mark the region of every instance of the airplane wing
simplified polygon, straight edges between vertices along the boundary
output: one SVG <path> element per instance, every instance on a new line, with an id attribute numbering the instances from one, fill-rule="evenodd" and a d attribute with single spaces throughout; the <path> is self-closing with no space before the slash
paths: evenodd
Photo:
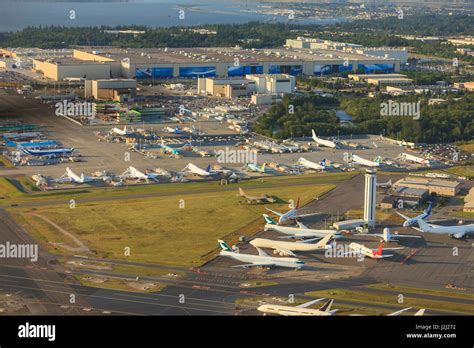
<path id="1" fill-rule="evenodd" d="M 296 256 L 291 250 L 287 249 L 279 248 L 275 248 L 276 251 L 280 253 L 283 253 L 290 256 L 296 257 Z"/>
<path id="2" fill-rule="evenodd" d="M 257 263 L 253 263 L 249 264 L 237 265 L 231 266 L 236 268 L 240 267 L 244 268 L 255 267 L 270 267 L 275 265 L 274 263 L 270 263 L 261 262 Z"/>
<path id="3" fill-rule="evenodd" d="M 403 214 L 396 210 L 395 209 L 396 214 L 397 214 L 406 220 L 409 220 L 410 218 L 408 216 L 404 215 Z"/>
<path id="4" fill-rule="evenodd" d="M 401 310 L 388 314 L 387 316 L 398 316 L 402 313 L 406 311 L 411 309 L 413 307 L 407 307 L 409 308 L 405 308 Z"/>
<path id="5" fill-rule="evenodd" d="M 384 258 L 391 257 L 395 256 L 392 254 L 387 254 L 385 255 L 381 255 L 374 257 L 378 259 Z"/>
<path id="6" fill-rule="evenodd" d="M 266 252 L 261 249 L 257 247 L 256 248 L 259 254 L 259 256 L 266 257 L 270 256 L 266 253 Z"/>
<path id="7" fill-rule="evenodd" d="M 422 238 L 422 236 L 414 235 L 406 235 L 392 234 L 392 237 L 406 237 L 411 238 L 409 237 L 414 238 Z"/>
<path id="8" fill-rule="evenodd" d="M 281 216 L 285 215 L 284 214 L 274 211 L 268 208 L 266 208 L 267 210 L 281 217 Z"/>
<path id="9" fill-rule="evenodd" d="M 301 217 L 312 216 L 320 214 L 319 212 L 314 212 L 316 213 L 303 214 L 299 214 L 295 215 L 295 218 Z"/>
<path id="10" fill-rule="evenodd" d="M 314 300 L 301 304 L 295 307 L 298 308 L 306 308 L 314 304 L 315 303 L 319 302 L 325 299 L 326 298 L 321 298 Z"/>
<path id="11" fill-rule="evenodd" d="M 302 229 L 306 229 L 308 227 L 302 223 L 303 222 L 297 221 L 296 220 L 297 225 Z"/>

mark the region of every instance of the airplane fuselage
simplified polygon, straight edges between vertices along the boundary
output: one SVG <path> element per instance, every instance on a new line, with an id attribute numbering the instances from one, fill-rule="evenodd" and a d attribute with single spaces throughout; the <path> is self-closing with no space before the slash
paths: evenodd
<path id="1" fill-rule="evenodd" d="M 276 305 L 272 305 L 268 304 L 266 305 L 262 305 L 257 308 L 258 311 L 269 314 L 275 314 L 289 316 L 328 316 L 333 315 L 329 312 L 322 311 L 318 309 L 306 308 L 301 308 L 288 306 Z"/>
<path id="2" fill-rule="evenodd" d="M 296 268 L 298 269 L 304 266 L 304 262 L 299 260 L 299 259 L 287 257 L 279 257 L 263 256 L 247 254 L 242 254 L 230 251 L 222 250 L 220 253 L 221 256 L 227 256 L 239 261 L 249 263 L 263 263 L 261 262 L 272 264 L 275 266 L 290 268 Z"/>
<path id="3" fill-rule="evenodd" d="M 263 227 L 265 231 L 269 230 L 273 230 L 284 234 L 293 235 L 297 237 L 324 237 L 330 233 L 334 233 L 334 230 L 322 230 L 310 229 L 295 227 L 283 226 L 271 224 L 267 224 Z"/>

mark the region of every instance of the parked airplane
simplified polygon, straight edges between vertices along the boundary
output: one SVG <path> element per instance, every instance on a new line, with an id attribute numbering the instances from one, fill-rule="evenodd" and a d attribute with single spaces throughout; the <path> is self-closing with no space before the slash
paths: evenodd
<path id="1" fill-rule="evenodd" d="M 210 168 L 210 164 L 205 170 L 201 168 L 200 168 L 192 163 L 188 163 L 188 165 L 181 171 L 186 172 L 187 172 L 200 176 L 209 176 L 211 175 Z"/>
<path id="2" fill-rule="evenodd" d="M 34 138 L 38 138 L 43 136 L 43 133 L 39 132 L 26 132 L 24 133 L 3 133 L 3 138 L 6 139 L 16 141 L 25 140 Z"/>
<path id="3" fill-rule="evenodd" d="M 421 214 L 415 217 L 411 218 L 402 214 L 396 210 L 395 211 L 398 215 L 405 219 L 405 222 L 403 223 L 403 227 L 409 227 L 413 225 L 419 221 L 420 220 L 424 220 L 431 216 L 432 212 L 432 204 L 430 201 L 428 208 Z"/>
<path id="4" fill-rule="evenodd" d="M 404 312 L 405 312 L 411 309 L 413 307 L 408 307 L 392 313 L 387 314 L 386 316 L 398 316 Z M 413 315 L 416 316 L 423 316 L 425 311 L 425 309 L 420 309 Z M 363 316 L 363 314 L 351 314 L 351 316 Z"/>
<path id="5" fill-rule="evenodd" d="M 301 157 L 302 158 L 299 158 L 297 163 L 302 166 L 310 169 L 317 170 L 324 170 L 326 167 L 326 161 L 324 158 L 319 164 L 314 162 L 313 162 Z"/>
<path id="6" fill-rule="evenodd" d="M 174 128 L 168 126 L 163 129 L 164 132 L 176 134 L 180 134 L 184 132 L 183 130 L 178 127 L 180 126 L 177 126 Z"/>
<path id="7" fill-rule="evenodd" d="M 322 301 L 325 298 L 310 301 L 297 306 L 288 306 L 267 304 L 259 306 L 257 310 L 264 313 L 264 315 L 269 314 L 276 314 L 286 316 L 330 316 L 335 314 L 339 310 L 331 310 L 331 307 L 334 301 L 335 300 L 331 299 L 318 309 L 307 308 L 315 303 Z"/>
<path id="8" fill-rule="evenodd" d="M 300 269 L 304 266 L 304 262 L 296 258 L 282 257 L 272 257 L 267 254 L 262 250 L 260 248 L 256 248 L 259 254 L 260 255 L 242 254 L 238 253 L 230 248 L 224 241 L 218 240 L 219 245 L 222 249 L 220 253 L 221 256 L 227 256 L 242 262 L 249 262 L 249 263 L 242 265 L 231 266 L 234 267 L 242 267 L 246 268 L 251 267 L 282 267 Z"/>
<path id="9" fill-rule="evenodd" d="M 127 135 L 133 134 L 136 133 L 132 130 L 129 130 L 126 125 L 122 131 L 120 128 L 115 127 L 112 129 L 111 129 L 110 133 L 120 135 L 122 136 Z"/>
<path id="10" fill-rule="evenodd" d="M 313 128 L 312 130 L 312 137 L 313 139 L 318 145 L 333 148 L 337 148 L 338 146 L 338 144 L 337 143 L 333 141 L 327 140 L 317 137 L 315 132 Z"/>
<path id="11" fill-rule="evenodd" d="M 72 171 L 68 166 L 65 173 L 59 178 L 55 180 L 55 182 L 62 183 L 70 182 L 71 183 L 81 184 L 89 182 L 91 182 L 97 179 L 98 178 L 84 176 L 84 174 L 78 175 Z"/>
<path id="12" fill-rule="evenodd" d="M 269 211 L 279 216 L 278 224 L 282 224 L 284 222 L 288 220 L 295 219 L 301 217 L 310 216 L 318 214 L 318 213 L 303 214 L 299 214 L 300 206 L 300 204 L 299 197 L 296 204 L 296 206 L 285 213 L 282 213 L 274 211 L 268 208 L 265 208 Z"/>
<path id="13" fill-rule="evenodd" d="M 246 163 L 244 167 L 248 170 L 250 171 L 264 173 L 266 172 L 266 163 L 262 163 L 264 164 L 262 166 L 258 166 L 257 164 L 250 163 Z"/>
<path id="14" fill-rule="evenodd" d="M 303 224 L 297 220 L 298 227 L 282 226 L 278 225 L 269 215 L 263 214 L 266 223 L 264 227 L 264 231 L 273 230 L 284 234 L 291 235 L 284 238 L 323 238 L 330 234 L 334 234 L 333 237 L 335 239 L 342 236 L 334 230 L 326 229 L 311 229 L 307 227 Z"/>
<path id="15" fill-rule="evenodd" d="M 162 138 L 161 140 L 161 147 L 164 151 L 165 152 L 169 153 L 176 156 L 181 154 L 181 149 L 183 148 L 177 148 L 171 147 L 171 146 L 166 144 Z"/>
<path id="16" fill-rule="evenodd" d="M 398 241 L 398 238 L 421 238 L 421 236 L 413 235 L 401 235 L 397 233 L 392 234 L 389 228 L 387 227 L 383 229 L 383 234 L 370 234 L 372 233 L 364 234 L 358 234 L 361 235 L 371 236 L 378 237 L 382 237 L 381 242 L 390 242 L 394 241 L 394 242 Z"/>
<path id="17" fill-rule="evenodd" d="M 363 158 L 357 155 L 353 154 L 351 154 L 351 161 L 354 163 L 365 166 L 370 167 L 378 167 L 382 164 L 378 161 L 371 161 Z"/>
<path id="18" fill-rule="evenodd" d="M 421 219 L 417 221 L 417 222 L 422 232 L 428 233 L 441 234 L 448 234 L 451 238 L 458 239 L 462 239 L 474 231 L 474 224 L 465 225 L 445 226 L 437 225 L 428 223 Z"/>
<path id="19" fill-rule="evenodd" d="M 139 170 L 134 167 L 130 166 L 125 171 L 121 176 L 122 179 L 136 179 L 136 182 L 143 180 L 147 183 L 151 180 L 158 182 L 158 178 L 159 174 L 151 173 L 145 173 Z"/>
<path id="20" fill-rule="evenodd" d="M 296 256 L 293 251 L 313 251 L 331 249 L 331 240 L 335 231 L 333 233 L 327 235 L 317 243 L 311 243 L 320 238 L 309 239 L 302 242 L 298 242 L 278 241 L 268 239 L 260 238 L 256 238 L 250 241 L 250 244 L 257 248 L 268 248 L 273 249 L 273 253 L 282 256 Z"/>
<path id="21" fill-rule="evenodd" d="M 43 148 L 51 148 L 60 145 L 59 141 L 53 140 L 43 140 L 39 141 L 21 142 L 16 142 L 8 140 L 4 144 L 9 147 L 26 148 L 38 149 Z"/>
<path id="22" fill-rule="evenodd" d="M 371 258 L 378 259 L 395 256 L 392 254 L 384 255 L 382 254 L 383 250 L 392 250 L 402 249 L 404 248 L 386 248 L 384 249 L 384 245 L 383 243 L 376 249 L 372 249 L 358 243 L 353 242 L 349 244 L 349 247 L 358 254 L 366 256 Z"/>
<path id="23" fill-rule="evenodd" d="M 378 187 L 385 188 L 391 188 L 392 186 L 392 181 L 390 178 L 390 180 L 384 183 L 376 183 L 377 188 Z"/>
<path id="24" fill-rule="evenodd" d="M 274 203 L 276 200 L 272 197 L 265 194 L 262 194 L 257 196 L 253 196 L 246 194 L 244 190 L 241 188 L 239 188 L 239 193 L 240 197 L 247 199 L 248 203 L 256 202 L 257 203 L 262 203 L 266 202 L 270 203 Z"/>
<path id="25" fill-rule="evenodd" d="M 402 313 L 411 309 L 413 307 L 409 307 L 386 315 L 389 316 L 398 316 Z M 420 309 L 413 315 L 416 316 L 422 316 L 424 315 L 425 309 Z"/>
<path id="26" fill-rule="evenodd" d="M 67 156 L 71 155 L 74 150 L 74 148 L 63 148 L 41 149 L 30 149 L 20 148 L 20 151 L 27 155 L 41 157 L 55 157 L 60 155 Z"/>

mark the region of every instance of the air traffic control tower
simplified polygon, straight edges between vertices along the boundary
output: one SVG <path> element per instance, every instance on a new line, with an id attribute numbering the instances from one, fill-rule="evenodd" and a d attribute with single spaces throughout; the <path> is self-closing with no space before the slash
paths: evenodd
<path id="1" fill-rule="evenodd" d="M 371 170 L 367 169 L 365 176 L 365 188 L 364 211 L 364 220 L 368 227 L 374 227 L 376 219 L 376 190 L 377 174 L 375 170 Z"/>

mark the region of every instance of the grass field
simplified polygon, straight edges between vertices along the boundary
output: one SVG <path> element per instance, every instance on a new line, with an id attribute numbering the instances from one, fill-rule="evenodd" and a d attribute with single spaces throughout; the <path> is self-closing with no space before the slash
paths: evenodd
<path id="1" fill-rule="evenodd" d="M 7 200 L 0 200 L 0 204 L 23 204 L 33 202 L 38 202 L 58 200 L 81 199 L 90 199 L 106 197 L 122 197 L 136 195 L 158 194 L 163 193 L 169 194 L 176 193 L 176 194 L 202 190 L 224 190 L 230 188 L 227 186 L 221 186 L 218 181 L 204 182 L 195 182 L 179 184 L 135 185 L 123 187 L 80 187 L 72 189 L 63 189 L 40 192 L 24 193 L 31 190 L 26 187 L 28 180 L 22 179 L 15 179 L 23 185 L 23 190 L 18 190 L 7 178 L 0 178 L 0 197 L 4 197 Z M 300 184 L 307 183 L 312 184 L 325 183 L 329 181 L 334 182 L 347 180 L 358 174 L 356 173 L 322 173 L 317 175 L 311 174 L 292 176 L 269 177 L 257 178 L 242 181 L 237 185 L 244 188 L 252 186 L 285 185 Z M 271 193 L 271 188 L 265 191 Z M 236 191 L 237 186 L 233 186 Z"/>
<path id="2" fill-rule="evenodd" d="M 261 215 L 265 210 L 264 205 L 256 205 L 240 204 L 236 191 L 228 191 L 174 195 L 151 198 L 132 199 L 125 201 L 118 200 L 79 204 L 72 210 L 68 204 L 43 206 L 36 208 L 10 208 L 9 212 L 39 241 L 43 243 L 50 251 L 63 254 L 76 254 L 57 246 L 52 246 L 49 242 L 62 243 L 76 247 L 71 239 L 46 222 L 37 217 L 27 214 L 33 212 L 52 221 L 81 240 L 99 257 L 188 267 L 200 265 L 205 260 L 204 256 L 217 249 L 217 239 L 224 239 L 230 243 L 236 242 L 238 236 L 256 233 L 254 227 L 247 229 L 248 225 L 263 226 Z M 267 193 L 275 196 L 283 201 L 300 197 L 303 204 L 336 187 L 330 184 L 309 185 L 276 187 L 269 189 L 248 189 L 249 194 Z M 272 204 L 272 209 L 285 211 L 289 208 L 286 203 Z M 125 255 L 126 248 L 130 248 L 130 256 Z M 184 207 L 180 208 L 180 203 L 184 203 Z"/>
<path id="3" fill-rule="evenodd" d="M 470 299 L 474 300 L 474 294 L 469 294 L 461 291 L 452 290 L 454 291 L 448 291 L 429 289 L 408 287 L 406 286 L 386 284 L 372 284 L 367 286 L 367 288 L 383 290 L 396 291 L 400 293 L 406 293 L 421 294 L 437 296 L 446 297 L 458 298 L 465 299 Z"/>
<path id="4" fill-rule="evenodd" d="M 314 291 L 305 293 L 305 295 L 317 298 L 322 297 L 330 298 L 347 300 L 356 302 L 365 303 L 385 304 L 399 306 L 400 308 L 411 307 L 419 309 L 424 308 L 439 311 L 457 312 L 472 315 L 474 312 L 474 305 L 465 304 L 465 303 L 443 301 L 442 299 L 438 300 L 411 297 L 409 293 L 400 292 L 404 295 L 403 303 L 398 303 L 398 296 L 396 293 L 392 294 L 376 294 L 369 292 L 364 292 L 363 289 L 359 291 L 340 289 L 330 289 L 328 290 Z"/>

